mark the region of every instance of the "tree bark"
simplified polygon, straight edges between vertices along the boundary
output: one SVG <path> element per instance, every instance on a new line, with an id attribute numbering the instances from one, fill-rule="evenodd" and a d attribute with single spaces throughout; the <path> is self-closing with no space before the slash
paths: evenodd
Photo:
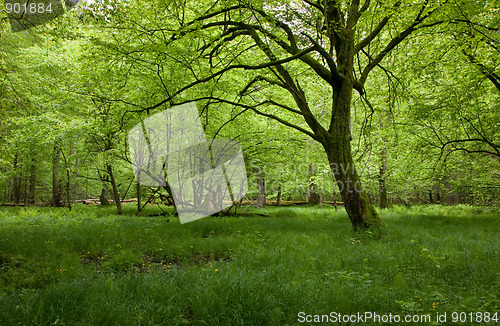
<path id="1" fill-rule="evenodd" d="M 352 225 L 354 231 L 366 230 L 372 227 L 382 226 L 383 224 L 363 187 L 354 165 L 351 151 L 350 114 L 350 109 L 353 89 L 352 78 L 345 77 L 338 87 L 334 88 L 333 99 L 332 121 L 328 137 L 323 137 L 321 142 L 327 154 L 328 159 L 346 210 Z M 352 74 L 352 68 L 346 70 L 346 74 Z"/>
<path id="2" fill-rule="evenodd" d="M 112 166 L 109 164 L 107 164 L 107 171 L 110 178 L 110 180 L 112 187 L 113 196 L 117 209 L 117 213 L 121 215 L 122 213 L 121 201 L 120 198 L 115 178 L 113 172 Z"/>
<path id="3" fill-rule="evenodd" d="M 335 155 L 334 150 L 330 149 L 328 157 L 342 199 L 352 225 L 354 231 L 366 230 L 374 226 L 381 226 L 382 222 L 363 187 L 359 177 L 352 162 L 349 162 L 350 154 L 340 158 L 345 158 L 345 160 L 339 160 L 339 155 Z"/>

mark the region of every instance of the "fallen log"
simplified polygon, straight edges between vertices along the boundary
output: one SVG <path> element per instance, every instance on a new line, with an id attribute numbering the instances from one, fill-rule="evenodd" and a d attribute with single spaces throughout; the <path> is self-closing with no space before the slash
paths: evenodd
<path id="1" fill-rule="evenodd" d="M 100 204 L 100 200 L 91 198 L 92 199 L 88 199 L 74 200 L 74 202 L 78 203 L 82 203 L 86 205 Z M 137 198 L 132 198 L 130 199 L 126 199 L 120 201 L 123 203 L 132 202 L 136 202 L 137 200 Z M 113 203 L 115 201 L 111 200 L 108 200 L 109 203 Z"/>
<path id="2" fill-rule="evenodd" d="M 296 206 L 305 206 L 310 204 L 306 201 L 281 201 L 280 205 L 281 207 Z M 325 205 L 336 206 L 343 206 L 343 202 L 325 201 L 321 203 Z M 255 205 L 257 201 L 253 200 L 243 200 L 242 203 L 243 205 L 248 204 L 246 205 L 251 204 Z M 266 202 L 266 206 L 277 206 L 277 202 L 268 200 Z"/>

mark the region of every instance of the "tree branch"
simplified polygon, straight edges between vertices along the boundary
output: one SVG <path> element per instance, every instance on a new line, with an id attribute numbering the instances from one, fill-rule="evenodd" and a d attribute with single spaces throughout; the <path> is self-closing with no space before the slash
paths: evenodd
<path id="1" fill-rule="evenodd" d="M 422 22 L 431 16 L 439 7 L 432 10 L 424 15 L 423 13 L 427 5 L 428 1 L 427 0 L 420 10 L 416 18 L 413 23 L 397 36 L 392 39 L 385 47 L 364 69 L 359 80 L 362 86 L 365 84 L 369 73 L 375 67 L 384 59 L 386 55 L 404 40 L 412 33 L 420 27 L 424 26 L 419 26 Z M 434 24 L 443 23 L 443 20 Z M 447 0 L 445 3 L 449 2 Z"/>
<path id="2" fill-rule="evenodd" d="M 231 65 L 211 75 L 201 79 L 199 79 L 183 87 L 179 90 L 175 92 L 172 96 L 152 106 L 146 108 L 141 111 L 151 110 L 156 108 L 170 101 L 175 97 L 181 93 L 195 86 L 209 81 L 231 70 L 237 69 L 252 70 L 259 70 L 271 67 L 280 65 L 294 60 L 305 54 L 310 52 L 314 50 L 314 46 L 309 48 L 301 51 L 297 54 L 291 57 L 284 59 L 253 66 L 254 65 L 244 65 L 240 64 L 236 65 Z"/>

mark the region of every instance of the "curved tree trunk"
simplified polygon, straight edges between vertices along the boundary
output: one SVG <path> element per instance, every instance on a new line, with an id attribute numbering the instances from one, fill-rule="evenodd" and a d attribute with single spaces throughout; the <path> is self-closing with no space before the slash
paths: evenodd
<path id="1" fill-rule="evenodd" d="M 351 222 L 354 231 L 365 230 L 374 226 L 382 226 L 383 223 L 365 191 L 360 179 L 357 173 L 353 162 L 351 149 L 350 110 L 353 88 L 352 80 L 347 76 L 334 91 L 332 118 L 331 126 L 327 137 L 323 138 L 322 144 L 325 149 L 327 156 L 347 213 Z"/>
<path id="2" fill-rule="evenodd" d="M 346 153 L 342 157 L 333 147 L 328 152 L 328 159 L 343 201 L 347 213 L 351 222 L 354 231 L 365 230 L 375 226 L 380 226 L 383 224 L 363 187 L 359 177 L 352 162 L 351 152 Z"/>

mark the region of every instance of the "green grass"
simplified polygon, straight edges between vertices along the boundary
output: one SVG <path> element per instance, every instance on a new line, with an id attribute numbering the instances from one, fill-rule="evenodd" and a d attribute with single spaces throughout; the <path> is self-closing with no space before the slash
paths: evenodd
<path id="1" fill-rule="evenodd" d="M 369 234 L 354 234 L 344 211 L 327 208 L 268 208 L 261 212 L 268 217 L 252 215 L 255 209 L 239 209 L 242 216 L 219 218 L 210 217 L 183 225 L 174 217 L 134 216 L 134 206 L 125 206 L 125 216 L 115 216 L 112 208 L 77 206 L 73 210 L 50 208 L 0 208 L 0 325 L 185 325 L 298 325 L 298 313 L 315 314 L 373 312 L 380 314 L 432 314 L 450 312 L 500 312 L 500 211 L 464 206 L 451 207 L 433 206 L 408 208 L 398 207 L 380 212 L 387 226 L 387 233 L 379 240 Z"/>

